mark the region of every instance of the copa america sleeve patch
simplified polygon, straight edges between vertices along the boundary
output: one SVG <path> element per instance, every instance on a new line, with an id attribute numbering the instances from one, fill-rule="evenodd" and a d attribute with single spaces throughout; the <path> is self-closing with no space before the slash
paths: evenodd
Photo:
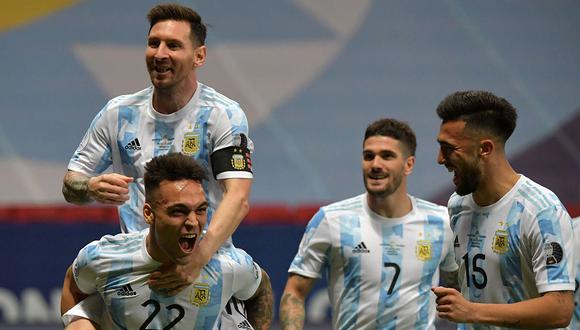
<path id="1" fill-rule="evenodd" d="M 548 242 L 544 244 L 544 251 L 547 265 L 552 265 L 557 264 L 561 262 L 563 258 L 563 250 L 561 246 L 561 245 L 556 242 Z"/>
<path id="2" fill-rule="evenodd" d="M 247 141 L 245 135 L 241 134 L 241 140 L 238 146 L 232 146 L 224 148 L 214 152 L 211 156 L 212 168 L 214 178 L 216 178 L 218 174 L 225 172 L 236 171 L 252 172 L 251 154 L 247 146 Z"/>

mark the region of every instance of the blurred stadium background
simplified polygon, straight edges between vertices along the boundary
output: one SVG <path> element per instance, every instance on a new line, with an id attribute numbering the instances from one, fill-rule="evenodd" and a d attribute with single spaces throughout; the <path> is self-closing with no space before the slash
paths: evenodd
<path id="1" fill-rule="evenodd" d="M 378 118 L 389 116 L 408 121 L 418 135 L 417 165 L 409 183 L 412 194 L 444 204 L 451 190 L 449 173 L 436 164 L 437 145 L 435 139 L 440 124 L 433 109 L 446 94 L 459 89 L 487 89 L 510 100 L 520 111 L 519 125 L 508 145 L 509 156 L 517 170 L 555 191 L 573 215 L 580 215 L 580 5 L 577 0 L 467 2 L 452 0 L 422 1 L 337 0 L 178 1 L 194 7 L 211 26 L 208 32 L 208 62 L 201 72 L 201 80 L 240 102 L 247 113 L 256 150 L 253 159 L 256 175 L 252 195 L 252 211 L 234 238 L 236 245 L 249 251 L 270 273 L 277 297 L 283 289 L 287 268 L 295 252 L 306 222 L 319 205 L 361 193 L 360 151 L 365 125 Z M 110 97 L 139 90 L 149 85 L 143 56 L 148 25 L 144 15 L 158 1 L 68 0 L 1 0 L 0 5 L 0 54 L 2 73 L 0 84 L 0 249 L 4 268 L 0 275 L 0 329 L 58 329 L 59 290 L 65 270 L 83 245 L 107 233 L 117 233 L 116 210 L 93 205 L 84 209 L 66 205 L 59 191 L 68 160 L 92 119 Z M 321 284 L 308 303 L 308 322 L 312 328 L 328 327 L 328 301 Z"/>

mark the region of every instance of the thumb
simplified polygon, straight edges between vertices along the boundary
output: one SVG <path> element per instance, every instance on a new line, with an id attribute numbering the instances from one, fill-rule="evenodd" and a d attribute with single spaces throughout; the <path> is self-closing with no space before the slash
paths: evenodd
<path id="1" fill-rule="evenodd" d="M 122 178 L 126 183 L 129 183 L 134 181 L 135 180 L 131 177 L 128 177 L 126 176 Z"/>
<path id="2" fill-rule="evenodd" d="M 441 297 L 446 295 L 448 294 L 450 289 L 445 287 L 441 287 L 442 286 L 438 287 L 432 287 L 431 290 L 437 297 Z"/>

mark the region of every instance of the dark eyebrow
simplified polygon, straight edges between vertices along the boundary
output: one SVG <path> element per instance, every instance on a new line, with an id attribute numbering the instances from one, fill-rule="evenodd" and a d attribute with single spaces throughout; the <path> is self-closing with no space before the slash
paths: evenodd
<path id="1" fill-rule="evenodd" d="M 437 141 L 440 145 L 453 146 L 453 145 L 445 141 L 438 139 L 437 140 Z"/>

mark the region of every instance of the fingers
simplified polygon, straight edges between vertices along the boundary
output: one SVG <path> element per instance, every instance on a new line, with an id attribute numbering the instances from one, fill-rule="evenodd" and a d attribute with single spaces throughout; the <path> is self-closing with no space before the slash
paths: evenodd
<path id="1" fill-rule="evenodd" d="M 164 276 L 162 272 L 155 272 L 151 274 L 148 282 L 149 286 L 154 290 L 162 293 L 166 295 L 172 296 L 176 294 L 191 284 L 186 282 L 177 276 L 167 275 Z"/>
<path id="2" fill-rule="evenodd" d="M 128 183 L 133 182 L 132 178 L 115 173 L 109 173 L 88 179 L 88 187 L 89 193 L 92 198 L 104 204 L 120 205 L 129 200 L 129 192 Z"/>

